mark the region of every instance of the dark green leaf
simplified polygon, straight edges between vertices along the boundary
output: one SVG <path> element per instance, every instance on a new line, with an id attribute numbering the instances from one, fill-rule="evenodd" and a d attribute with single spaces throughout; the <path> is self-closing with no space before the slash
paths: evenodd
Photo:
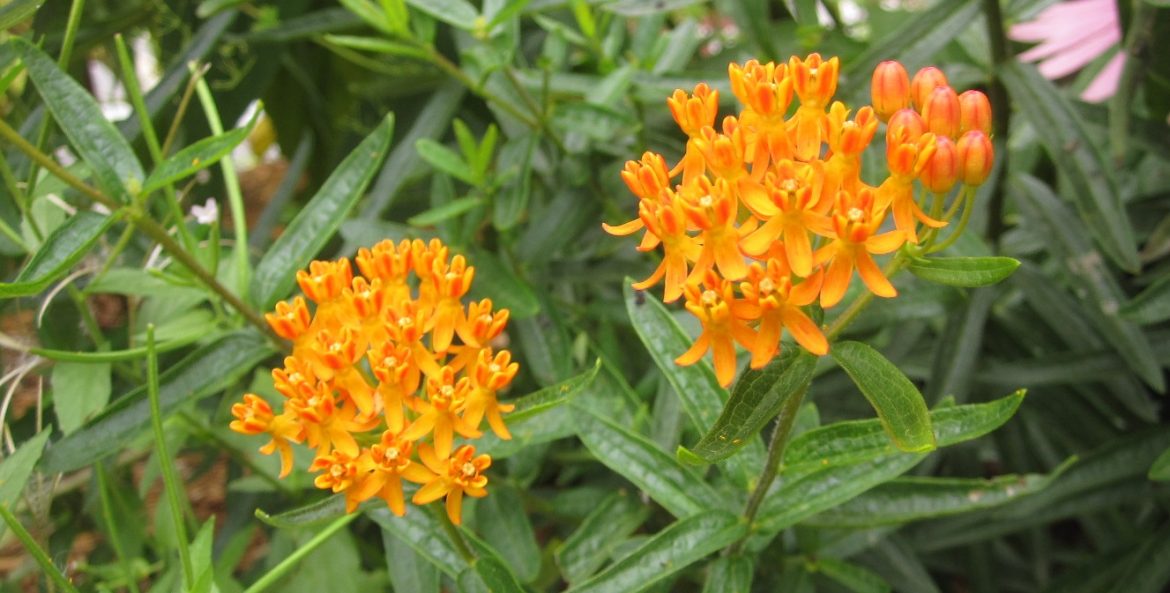
<path id="1" fill-rule="evenodd" d="M 149 193 L 195 173 L 214 164 L 227 155 L 249 135 L 257 122 L 260 112 L 258 111 L 244 127 L 234 129 L 217 136 L 213 136 L 202 139 L 180 150 L 158 165 L 147 178 L 143 184 L 142 193 Z"/>
<path id="2" fill-rule="evenodd" d="M 457 580 L 458 588 L 461 593 L 470 593 L 484 590 L 488 593 L 525 593 L 524 589 L 502 561 L 490 556 L 478 558 L 472 562 L 472 567 L 460 574 Z M 480 585 L 487 588 L 481 590 Z"/>
<path id="3" fill-rule="evenodd" d="M 1149 480 L 1160 481 L 1170 481 L 1170 448 L 1167 448 L 1154 462 L 1150 467 L 1148 474 Z"/>
<path id="4" fill-rule="evenodd" d="M 515 489 L 508 486 L 495 486 L 489 495 L 478 503 L 476 516 L 479 532 L 486 540 L 491 542 L 495 550 L 515 575 L 513 579 L 528 583 L 536 578 L 540 568 L 541 552 L 523 501 Z M 492 591 L 499 590 L 491 585 L 498 580 L 498 571 L 494 569 L 487 571 L 478 564 L 487 558 L 481 558 L 475 567 Z"/>
<path id="5" fill-rule="evenodd" d="M 461 572 L 469 567 L 462 557 L 446 536 L 442 527 L 429 508 L 412 508 L 402 517 L 397 517 L 384 505 L 366 511 L 366 515 L 380 525 L 383 530 L 404 543 L 449 577 L 458 578 Z"/>
<path id="6" fill-rule="evenodd" d="M 592 369 L 554 385 L 544 388 L 532 393 L 513 400 L 503 402 L 515 405 L 515 409 L 506 415 L 505 420 L 510 425 L 519 424 L 538 416 L 550 409 L 567 403 L 579 393 L 590 386 L 596 377 L 601 367 L 601 362 L 599 358 Z"/>
<path id="7" fill-rule="evenodd" d="M 199 349 L 168 369 L 160 375 L 160 407 L 164 417 L 185 404 L 197 401 L 230 385 L 241 375 L 272 354 L 270 346 L 255 332 L 241 332 L 230 335 Z M 47 473 L 65 472 L 85 466 L 117 451 L 150 427 L 150 411 L 145 387 L 140 387 L 121 397 L 101 414 L 78 431 L 56 442 L 47 450 L 41 468 Z"/>
<path id="8" fill-rule="evenodd" d="M 910 452 L 931 451 L 936 446 L 930 423 L 930 417 L 921 393 L 900 370 L 874 349 L 859 342 L 844 341 L 834 344 L 830 354 L 853 380 L 877 412 L 884 428 L 899 449 Z"/>
<path id="9" fill-rule="evenodd" d="M 753 557 L 738 554 L 727 556 L 720 556 L 709 564 L 707 576 L 702 593 L 750 593 L 755 565 Z"/>
<path id="10" fill-rule="evenodd" d="M 255 516 L 262 521 L 270 526 L 282 529 L 297 528 L 323 524 L 346 514 L 345 499 L 343 495 L 332 495 L 296 508 L 272 516 L 258 507 L 255 511 Z"/>
<path id="11" fill-rule="evenodd" d="M 1128 559 L 1125 571 L 1114 583 L 1109 593 L 1158 593 L 1166 591 L 1166 587 L 1170 582 L 1170 528 L 1164 528 L 1146 538 L 1133 556 Z"/>
<path id="12" fill-rule="evenodd" d="M 409 224 L 416 227 L 428 227 L 455 217 L 480 206 L 484 203 L 483 197 L 471 196 L 457 199 L 427 210 L 408 219 Z"/>
<path id="13" fill-rule="evenodd" d="M 439 572 L 435 566 L 424 559 L 412 548 L 386 530 L 382 530 L 382 537 L 390 583 L 396 593 L 408 592 L 415 593 L 440 593 L 440 583 Z"/>
<path id="14" fill-rule="evenodd" d="M 937 257 L 912 260 L 909 269 L 913 274 L 927 281 L 950 286 L 965 287 L 976 287 L 993 285 L 1007 278 L 1019 267 L 1020 261 L 1009 257 Z"/>
<path id="15" fill-rule="evenodd" d="M 0 283 L 0 297 L 11 297 L 33 295 L 41 292 L 51 284 L 65 274 L 79 261 L 118 218 L 117 216 L 106 216 L 90 211 L 79 211 L 51 233 L 15 279 L 13 283 Z"/>
<path id="16" fill-rule="evenodd" d="M 739 517 L 727 512 L 708 509 L 700 514 L 679 520 L 659 532 L 634 551 L 616 562 L 592 578 L 570 589 L 568 593 L 605 593 L 619 591 L 626 593 L 642 591 L 723 547 L 737 541 L 747 533 L 747 527 Z"/>
<path id="17" fill-rule="evenodd" d="M 309 203 L 304 207 L 264 255 L 257 266 L 251 285 L 251 295 L 258 308 L 266 310 L 288 295 L 295 283 L 295 273 L 308 265 L 334 234 L 348 213 L 361 197 L 389 150 L 394 124 L 393 114 L 388 114 L 381 124 L 354 149 L 332 173 Z"/>
<path id="18" fill-rule="evenodd" d="M 528 319 L 541 311 L 540 303 L 529 284 L 522 280 L 493 253 L 485 250 L 474 250 L 467 255 L 469 261 L 476 269 L 474 284 L 471 293 L 474 298 L 491 297 L 495 308 L 507 308 L 510 312 L 510 319 Z"/>
<path id="19" fill-rule="evenodd" d="M 1140 268 L 1135 237 L 1110 166 L 1106 165 L 1102 155 L 1086 132 L 1082 121 L 1073 110 L 1067 98 L 1037 72 L 1034 66 L 1010 60 L 999 68 L 998 73 L 1025 119 L 1029 121 L 1059 170 L 1067 179 L 1083 220 L 1105 254 L 1121 268 L 1136 273 Z"/>
<path id="20" fill-rule="evenodd" d="M 815 566 L 817 571 L 843 586 L 847 589 L 856 593 L 888 593 L 892 588 L 879 575 L 859 566 L 838 559 L 827 557 L 817 558 Z"/>
<path id="21" fill-rule="evenodd" d="M 6 30 L 32 16 L 40 7 L 44 2 L 44 0 L 13 0 L 0 8 L 0 30 Z"/>
<path id="22" fill-rule="evenodd" d="M 1145 325 L 1157 323 L 1170 319 L 1170 275 L 1160 279 L 1152 284 L 1123 306 L 1120 311 L 1122 316 L 1136 323 Z"/>
<path id="23" fill-rule="evenodd" d="M 25 40 L 17 38 L 10 41 L 16 44 L 31 79 L 37 87 L 46 105 L 78 154 L 91 168 L 100 188 L 119 201 L 128 202 L 131 193 L 144 181 L 145 174 L 128 142 L 103 115 L 93 97 L 79 84 L 59 69 L 49 57 Z"/>
<path id="24" fill-rule="evenodd" d="M 684 517 L 722 507 L 726 501 L 708 484 L 645 438 L 599 416 L 588 406 L 572 404 L 574 410 L 578 413 L 577 424 L 578 436 L 599 461 L 628 479 L 677 517 Z"/>
<path id="25" fill-rule="evenodd" d="M 556 562 L 565 580 L 571 585 L 578 583 L 592 575 L 610 558 L 617 546 L 641 526 L 650 515 L 650 508 L 622 489 L 600 502 L 559 547 L 555 553 Z"/>
<path id="26" fill-rule="evenodd" d="M 726 406 L 711 428 L 694 447 L 688 450 L 680 447 L 680 458 L 687 456 L 684 461 L 693 457 L 699 461 L 709 463 L 723 459 L 733 454 L 760 431 L 781 409 L 787 400 L 809 386 L 817 359 L 798 346 L 786 345 L 780 356 L 761 370 L 749 370 L 736 383 Z"/>

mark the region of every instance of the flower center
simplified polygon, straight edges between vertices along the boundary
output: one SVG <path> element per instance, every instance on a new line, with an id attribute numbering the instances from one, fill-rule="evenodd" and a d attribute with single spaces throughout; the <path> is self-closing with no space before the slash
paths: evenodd
<path id="1" fill-rule="evenodd" d="M 775 288 L 775 284 L 771 278 L 763 278 L 759 283 L 759 289 L 761 293 L 766 294 L 770 294 Z"/>
<path id="2" fill-rule="evenodd" d="M 698 201 L 699 205 L 704 208 L 708 208 L 712 206 L 713 202 L 713 198 L 709 195 L 705 195 L 700 197 Z"/>
<path id="3" fill-rule="evenodd" d="M 470 462 L 465 462 L 462 466 L 461 470 L 463 477 L 468 478 L 472 477 L 476 474 L 476 469 L 474 465 Z"/>
<path id="4" fill-rule="evenodd" d="M 861 221 L 864 216 L 864 212 L 860 208 L 854 207 L 847 211 L 846 215 L 849 221 L 856 222 Z"/>
<path id="5" fill-rule="evenodd" d="M 719 295 L 713 290 L 709 289 L 704 291 L 701 295 L 701 304 L 708 306 L 712 306 L 716 304 L 719 299 Z"/>

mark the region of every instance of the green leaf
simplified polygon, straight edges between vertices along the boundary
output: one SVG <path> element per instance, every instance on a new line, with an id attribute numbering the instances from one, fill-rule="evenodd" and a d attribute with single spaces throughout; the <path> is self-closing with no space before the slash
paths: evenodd
<path id="1" fill-rule="evenodd" d="M 61 433 L 68 435 L 83 425 L 86 419 L 104 408 L 108 402 L 111 394 L 110 363 L 91 364 L 71 362 L 59 362 L 52 368 L 51 383 L 53 390 L 53 407 Z"/>
<path id="2" fill-rule="evenodd" d="M 1136 323 L 1147 325 L 1158 323 L 1170 319 L 1170 276 L 1166 276 L 1153 283 L 1121 308 L 1120 312 L 1122 316 Z"/>
<path id="3" fill-rule="evenodd" d="M 458 578 L 460 573 L 469 566 L 447 537 L 443 535 L 444 529 L 428 508 L 412 508 L 402 517 L 396 517 L 384 504 L 367 511 L 365 515 L 375 521 L 383 530 L 407 545 L 441 571 L 453 579 Z"/>
<path id="4" fill-rule="evenodd" d="M 1150 467 L 1148 474 L 1149 479 L 1155 481 L 1170 481 L 1170 448 L 1167 448 L 1154 462 Z"/>
<path id="5" fill-rule="evenodd" d="M 517 399 L 504 402 L 515 405 L 515 409 L 504 417 L 513 439 L 501 440 L 493 433 L 487 433 L 477 442 L 477 449 L 491 454 L 494 460 L 512 455 L 527 445 L 568 437 L 574 434 L 572 419 L 568 407 L 563 405 L 593 384 L 599 368 L 599 364 L 594 369 Z M 532 422 L 536 418 L 540 422 Z"/>
<path id="6" fill-rule="evenodd" d="M 490 556 L 478 558 L 472 562 L 472 567 L 460 574 L 457 580 L 459 592 L 466 592 L 480 591 L 480 584 L 486 587 L 487 593 L 526 593 L 524 589 L 502 561 Z"/>
<path id="7" fill-rule="evenodd" d="M 416 9 L 431 16 L 440 21 L 445 22 L 459 29 L 470 30 L 474 29 L 479 15 L 474 6 L 465 0 L 406 0 L 407 4 Z"/>
<path id="8" fill-rule="evenodd" d="M 428 53 L 416 46 L 405 43 L 393 41 L 381 38 L 347 35 L 327 34 L 322 37 L 326 42 L 348 48 L 385 54 L 420 59 L 425 59 L 429 57 Z"/>
<path id="9" fill-rule="evenodd" d="M 888 593 L 891 589 L 890 585 L 884 581 L 881 576 L 865 568 L 832 557 L 820 557 L 815 562 L 815 569 L 822 574 L 853 592 L 858 593 Z"/>
<path id="10" fill-rule="evenodd" d="M 475 196 L 460 198 L 430 209 L 411 217 L 407 221 L 412 227 L 429 227 L 455 217 L 480 206 L 484 203 L 484 198 Z"/>
<path id="11" fill-rule="evenodd" d="M 386 116 L 379 126 L 354 149 L 331 174 L 308 204 L 303 208 L 261 259 L 256 268 L 251 287 L 251 295 L 259 309 L 266 310 L 290 293 L 295 283 L 295 273 L 309 264 L 330 239 L 362 195 L 385 157 L 389 148 L 394 126 L 393 113 Z"/>
<path id="12" fill-rule="evenodd" d="M 720 556 L 709 564 L 707 576 L 702 593 L 750 593 L 755 565 L 753 557 L 738 554 L 727 556 Z"/>
<path id="13" fill-rule="evenodd" d="M 565 581 L 572 585 L 582 581 L 592 575 L 612 556 L 618 545 L 637 530 L 650 517 L 650 508 L 639 501 L 628 492 L 621 490 L 602 500 L 556 550 L 554 556 Z"/>
<path id="14" fill-rule="evenodd" d="M 475 249 L 469 252 L 467 256 L 469 263 L 477 268 L 471 293 L 473 298 L 488 297 L 492 299 L 494 307 L 510 309 L 510 319 L 528 319 L 538 314 L 541 310 L 541 304 L 528 283 L 522 280 L 491 251 Z"/>
<path id="15" fill-rule="evenodd" d="M 515 405 L 515 409 L 504 417 L 509 426 L 522 423 L 540 415 L 548 410 L 562 405 L 572 400 L 578 393 L 592 385 L 601 367 L 601 362 L 599 358 L 591 369 L 554 385 L 546 387 L 522 397 L 504 402 Z"/>
<path id="16" fill-rule="evenodd" d="M 707 510 L 700 514 L 677 521 L 650 538 L 646 543 L 590 579 L 569 589 L 569 593 L 606 593 L 616 591 L 631 593 L 642 591 L 720 549 L 742 538 L 747 532 L 747 527 L 739 517 L 725 511 Z"/>
<path id="17" fill-rule="evenodd" d="M 420 157 L 437 170 L 448 174 L 470 185 L 477 186 L 483 181 L 477 178 L 470 167 L 459 154 L 444 145 L 429 138 L 422 138 L 417 141 L 415 146 Z"/>
<path id="18" fill-rule="evenodd" d="M 47 107 L 81 159 L 90 166 L 100 189 L 121 202 L 129 201 L 130 193 L 128 189 L 140 185 L 145 177 L 142 167 L 127 141 L 102 114 L 92 96 L 79 84 L 59 69 L 49 57 L 25 40 L 18 38 L 10 40 L 15 44 L 25 64 L 30 78 L 37 87 Z"/>
<path id="19" fill-rule="evenodd" d="M 679 455 L 689 461 L 692 457 L 701 462 L 710 463 L 731 456 L 753 437 L 773 418 L 778 414 L 786 401 L 808 386 L 816 365 L 816 358 L 798 346 L 786 344 L 780 356 L 761 370 L 749 370 L 738 380 L 724 409 L 711 428 L 694 447 L 688 450 L 680 446 Z"/>
<path id="20" fill-rule="evenodd" d="M 707 483 L 644 437 L 599 416 L 590 407 L 573 403 L 572 408 L 578 413 L 577 422 L 578 436 L 594 456 L 606 466 L 631 481 L 676 517 L 684 517 L 723 507 L 728 500 L 722 497 Z"/>
<path id="21" fill-rule="evenodd" d="M 603 5 L 603 9 L 627 17 L 638 17 L 674 11 L 704 2 L 706 0 L 660 0 L 656 2 L 646 2 L 642 0 L 619 0 L 615 2 L 609 3 Z"/>
<path id="22" fill-rule="evenodd" d="M 207 593 L 213 590 L 213 581 L 215 570 L 212 553 L 212 546 L 214 535 L 215 516 L 213 515 L 203 523 L 192 542 L 190 546 L 190 556 L 192 564 L 192 572 L 195 576 L 194 585 L 191 589 L 191 593 Z"/>
<path id="23" fill-rule="evenodd" d="M 164 417 L 185 404 L 192 403 L 221 390 L 234 383 L 237 378 L 273 353 L 266 341 L 254 332 L 246 331 L 229 335 L 192 353 L 160 375 L 160 408 Z M 56 442 L 47 450 L 42 463 L 42 470 L 48 473 L 66 472 L 88 465 L 99 459 L 119 451 L 129 442 L 148 429 L 150 422 L 150 410 L 145 387 L 139 387 L 120 397 L 102 413 L 76 432 Z"/>
<path id="24" fill-rule="evenodd" d="M 290 510 L 282 512 L 276 515 L 272 515 L 257 507 L 254 513 L 256 517 L 268 525 L 281 529 L 299 528 L 309 526 L 325 524 L 346 514 L 345 495 L 332 495 Z"/>
<path id="25" fill-rule="evenodd" d="M 1067 468 L 1067 464 L 1048 474 L 1006 475 L 988 479 L 937 478 L 916 477 L 901 478 L 882 484 L 847 502 L 806 520 L 805 524 L 828 527 L 862 528 L 903 523 L 968 512 L 973 510 L 994 507 L 1044 489 Z"/>
<path id="26" fill-rule="evenodd" d="M 70 270 L 117 220 L 118 216 L 106 216 L 90 211 L 79 211 L 52 232 L 17 276 L 12 283 L 0 283 L 0 297 L 6 298 L 38 294 Z"/>
<path id="27" fill-rule="evenodd" d="M 1080 117 L 1074 112 L 1067 98 L 1037 72 L 1034 66 L 1010 60 L 999 68 L 999 75 L 1022 114 L 1030 123 L 1061 174 L 1066 177 L 1082 219 L 1106 255 L 1124 270 L 1135 273 L 1142 268 L 1138 257 L 1134 232 L 1121 199 L 1112 167 L 1106 164 L 1102 155 L 1086 132 Z"/>
<path id="28" fill-rule="evenodd" d="M 1170 583 L 1170 528 L 1163 528 L 1144 539 L 1135 554 L 1127 559 L 1125 572 L 1118 577 L 1109 591 L 1113 593 L 1157 593 L 1166 591 L 1166 585 Z"/>
<path id="29" fill-rule="evenodd" d="M 6 456 L 0 464 L 0 505 L 11 508 L 15 504 L 39 459 L 41 458 L 45 444 L 52 430 L 43 430 L 21 444 L 14 453 Z"/>
<path id="30" fill-rule="evenodd" d="M 32 16 L 41 6 L 45 0 L 13 0 L 0 8 L 0 30 L 6 30 Z"/>
<path id="31" fill-rule="evenodd" d="M 515 489 L 508 486 L 496 486 L 487 497 L 478 502 L 476 520 L 480 534 L 493 545 L 498 554 L 515 573 L 515 579 L 525 582 L 532 582 L 540 572 L 541 552 L 523 501 Z M 497 578 L 496 571 L 492 570 L 487 575 L 477 563 L 475 568 L 493 591 L 498 590 L 491 586 Z"/>
<path id="32" fill-rule="evenodd" d="M 419 556 L 415 550 L 387 531 L 382 529 L 382 535 L 389 580 L 395 592 L 439 593 L 440 589 L 439 572 L 434 565 Z"/>
<path id="33" fill-rule="evenodd" d="M 950 286 L 965 287 L 977 287 L 993 285 L 1009 277 L 1021 264 L 1018 260 L 1008 257 L 936 257 L 915 259 L 908 268 L 915 275 L 927 281 Z"/>
<path id="34" fill-rule="evenodd" d="M 930 423 L 930 417 L 922 395 L 903 373 L 876 350 L 859 342 L 844 341 L 834 344 L 830 353 L 834 359 L 847 373 L 876 410 L 884 428 L 899 449 L 910 452 L 932 451 L 936 446 Z"/>
<path id="35" fill-rule="evenodd" d="M 104 274 L 90 282 L 84 289 L 85 294 L 118 294 L 142 297 L 157 297 L 183 299 L 189 299 L 206 294 L 204 290 L 195 286 L 178 283 L 179 281 L 161 273 L 133 268 L 115 268 L 110 269 Z"/>
<path id="36" fill-rule="evenodd" d="M 178 151 L 157 166 L 143 183 L 142 193 L 147 194 L 193 174 L 214 164 L 227 155 L 249 135 L 258 120 L 260 112 L 258 109 L 251 119 L 244 127 L 231 130 L 220 135 L 204 138 Z"/>

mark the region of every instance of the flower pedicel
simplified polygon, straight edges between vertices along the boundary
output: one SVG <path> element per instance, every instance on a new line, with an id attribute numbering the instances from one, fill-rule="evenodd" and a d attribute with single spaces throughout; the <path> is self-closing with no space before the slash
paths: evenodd
<path id="1" fill-rule="evenodd" d="M 497 394 L 508 387 L 519 368 L 508 351 L 492 346 L 507 324 L 508 309 L 494 310 L 490 299 L 462 303 L 476 272 L 461 255 L 450 256 L 448 248 L 435 239 L 379 243 L 371 249 L 361 249 L 355 259 L 361 275 L 355 278 L 348 258 L 330 262 L 314 261 L 296 276 L 303 293 L 317 306 L 312 314 L 304 298 L 279 303 L 266 318 L 276 334 L 293 342 L 292 354 L 273 372 L 274 388 L 284 396 L 282 413 L 276 414 L 268 402 L 253 393 L 232 406 L 234 432 L 271 437 L 261 452 L 280 454 L 282 478 L 293 468 L 292 443 L 303 443 L 317 451 L 309 470 L 319 472 L 314 485 L 344 495 L 349 513 L 365 500 L 380 497 L 397 516 L 406 513 L 402 480 L 420 484 L 411 501 L 422 505 L 446 496 L 447 516 L 459 525 L 462 496 L 485 497 L 488 478 L 481 473 L 491 465 L 491 458 L 469 444 L 455 445 L 455 434 L 469 440 L 480 436 L 483 419 L 500 439 L 511 438 L 502 416 L 514 406 L 498 402 Z"/>

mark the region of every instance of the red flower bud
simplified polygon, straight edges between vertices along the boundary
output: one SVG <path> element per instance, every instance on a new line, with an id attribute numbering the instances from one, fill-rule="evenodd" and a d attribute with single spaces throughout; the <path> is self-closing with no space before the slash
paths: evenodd
<path id="1" fill-rule="evenodd" d="M 959 99 L 955 91 L 949 86 L 940 86 L 934 88 L 927 97 L 926 103 L 922 107 L 922 116 L 926 123 L 928 130 L 936 135 L 948 137 L 953 140 L 958 139 L 961 119 Z"/>
<path id="2" fill-rule="evenodd" d="M 978 186 L 985 182 L 991 172 L 994 162 L 994 149 L 990 138 L 980 130 L 973 130 L 965 133 L 959 140 L 956 147 L 959 161 L 960 179 L 965 185 Z"/>
<path id="3" fill-rule="evenodd" d="M 916 73 L 911 82 L 911 99 L 913 106 L 921 112 L 923 108 L 934 88 L 941 86 L 947 86 L 949 84 L 945 75 L 940 69 L 932 66 L 921 69 Z"/>
<path id="4" fill-rule="evenodd" d="M 956 145 L 949 137 L 938 135 L 935 139 L 935 151 L 920 174 L 919 179 L 927 189 L 934 193 L 941 194 L 949 192 L 959 178 L 960 170 L 960 163 Z"/>
<path id="5" fill-rule="evenodd" d="M 959 95 L 960 115 L 960 134 L 973 130 L 982 131 L 985 135 L 990 135 L 992 130 L 992 118 L 990 102 L 984 93 L 974 90 L 969 90 Z"/>
<path id="6" fill-rule="evenodd" d="M 874 110 L 880 120 L 886 123 L 893 114 L 910 106 L 910 81 L 907 71 L 899 62 L 891 60 L 880 63 L 875 69 L 872 76 L 871 91 L 872 102 Z"/>

